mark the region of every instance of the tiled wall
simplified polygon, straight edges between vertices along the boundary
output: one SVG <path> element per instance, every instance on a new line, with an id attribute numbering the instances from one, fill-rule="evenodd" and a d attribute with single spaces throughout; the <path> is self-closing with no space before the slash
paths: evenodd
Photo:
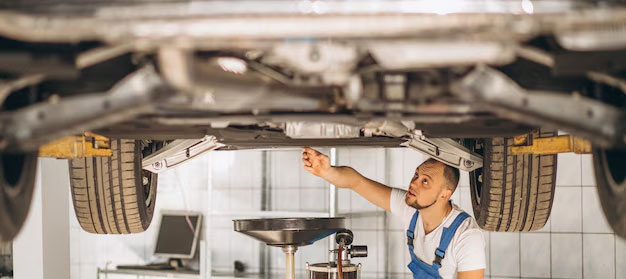
<path id="1" fill-rule="evenodd" d="M 232 219 L 247 217 L 245 213 L 261 209 L 261 186 L 264 181 L 270 188 L 270 209 L 277 211 L 305 211 L 328 212 L 328 184 L 304 171 L 301 166 L 300 150 L 268 151 L 264 157 L 263 151 L 234 151 L 209 153 L 160 175 L 157 203 L 158 209 L 183 209 L 201 211 L 205 215 L 204 238 L 209 239 L 214 269 L 230 272 L 235 260 L 244 262 L 253 273 L 261 267 L 259 253 L 264 249 L 263 245 L 246 236 L 233 232 Z M 486 273 L 493 278 L 626 278 L 626 242 L 613 234 L 604 219 L 597 196 L 590 155 L 561 154 L 559 158 L 556 198 L 549 223 L 540 232 L 526 233 L 485 233 L 488 265 Z M 377 216 L 348 218 L 347 225 L 355 234 L 355 244 L 368 244 L 369 257 L 357 261 L 363 264 L 364 278 L 411 278 L 406 267 L 409 260 L 405 242 L 405 229 L 398 220 L 372 205 L 356 194 L 346 189 L 338 189 L 339 213 L 378 212 Z M 98 236 L 81 232 L 71 211 L 71 232 L 72 278 L 94 279 L 97 267 L 158 261 L 152 255 L 158 219 L 145 234 L 118 236 Z M 339 148 L 337 152 L 338 164 L 351 166 L 370 178 L 394 187 L 406 188 L 415 168 L 424 158 L 420 153 L 407 149 Z M 296 254 L 297 269 L 301 273 L 306 263 L 326 262 L 329 243 L 326 238 L 311 246 L 301 247 Z M 462 173 L 460 186 L 451 199 L 472 215 L 467 173 Z M 284 267 L 284 258 L 279 248 L 269 248 L 272 272 L 280 273 Z"/>

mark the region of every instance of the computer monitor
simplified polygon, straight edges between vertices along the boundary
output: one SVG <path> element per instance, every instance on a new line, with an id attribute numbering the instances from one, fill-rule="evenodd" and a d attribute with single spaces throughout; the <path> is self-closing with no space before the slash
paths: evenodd
<path id="1" fill-rule="evenodd" d="M 194 257 L 201 225 L 201 214 L 197 212 L 187 212 L 167 211 L 161 213 L 161 220 L 154 253 L 157 256 L 181 259 L 190 259 Z"/>

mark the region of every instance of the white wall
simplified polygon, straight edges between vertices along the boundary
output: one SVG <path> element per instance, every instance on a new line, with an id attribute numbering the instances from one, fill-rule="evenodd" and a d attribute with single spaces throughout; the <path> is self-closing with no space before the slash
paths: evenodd
<path id="1" fill-rule="evenodd" d="M 626 278 L 626 242 L 613 234 L 604 220 L 598 201 L 589 155 L 562 154 L 559 158 L 556 198 L 549 224 L 539 232 L 527 233 L 486 233 L 488 263 L 487 274 L 495 278 Z M 205 214 L 204 231 L 212 249 L 212 261 L 215 269 L 227 271 L 232 269 L 234 260 L 243 261 L 252 271 L 259 270 L 259 242 L 233 231 L 232 219 L 247 216 L 211 216 L 210 211 L 235 212 L 257 210 L 261 209 L 262 151 L 221 151 L 206 154 L 160 176 L 157 203 L 158 209 L 184 209 L 201 211 Z M 119 236 L 97 236 L 82 232 L 71 215 L 71 248 L 72 278 L 95 278 L 96 268 L 118 264 L 143 263 L 158 260 L 151 257 L 158 220 L 143 234 Z M 300 150 L 268 151 L 269 161 L 267 179 L 271 188 L 272 210 L 328 211 L 328 184 L 301 169 Z M 364 277 L 383 278 L 388 271 L 390 278 L 412 278 L 406 267 L 409 260 L 405 242 L 405 228 L 391 216 L 351 218 L 346 222 L 355 235 L 355 244 L 368 244 L 369 257 L 357 260 L 363 264 Z M 371 178 L 394 187 L 406 188 L 415 168 L 423 159 L 422 155 L 409 149 L 341 148 L 337 152 L 339 164 L 351 166 Z M 301 247 L 296 254 L 297 269 L 302 272 L 305 262 L 317 263 L 326 261 L 328 240 L 324 239 L 311 246 Z M 379 210 L 354 193 L 339 188 L 339 213 Z M 462 172 L 460 185 L 452 200 L 472 215 L 467 173 Z M 283 255 L 278 248 L 271 248 L 273 272 L 281 272 L 284 265 Z"/>
<path id="2" fill-rule="evenodd" d="M 67 213 L 69 205 L 69 173 L 67 161 L 48 158 L 38 159 L 38 165 L 34 192 L 28 216 L 20 233 L 13 241 L 13 257 L 14 279 L 25 279 L 38 278 L 45 279 L 68 278 L 70 274 L 68 267 L 70 263 L 69 217 Z"/>

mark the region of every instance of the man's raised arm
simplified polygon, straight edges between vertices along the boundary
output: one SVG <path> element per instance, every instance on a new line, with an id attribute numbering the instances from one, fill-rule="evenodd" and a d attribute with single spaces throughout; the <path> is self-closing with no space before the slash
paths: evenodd
<path id="1" fill-rule="evenodd" d="M 390 212 L 390 202 L 391 188 L 387 186 L 367 178 L 363 176 L 355 170 L 350 167 L 331 167 L 329 158 L 325 155 L 311 148 L 305 147 L 302 153 L 302 160 L 304 164 L 304 168 L 312 174 L 322 178 L 332 184 L 340 188 L 348 188 L 353 190 L 372 203 Z"/>

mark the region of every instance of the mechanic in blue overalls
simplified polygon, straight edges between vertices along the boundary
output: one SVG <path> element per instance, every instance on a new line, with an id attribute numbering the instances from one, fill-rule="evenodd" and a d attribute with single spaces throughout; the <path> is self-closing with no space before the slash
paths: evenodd
<path id="1" fill-rule="evenodd" d="M 316 150 L 306 147 L 302 151 L 302 160 L 306 170 L 338 187 L 352 189 L 367 200 L 399 217 L 407 229 L 407 245 L 411 260 L 408 266 L 414 278 L 436 279 L 443 278 L 484 278 L 485 260 L 485 240 L 475 220 L 450 200 L 459 182 L 459 170 L 432 159 L 426 160 L 416 168 L 407 191 L 390 187 L 367 178 L 350 167 L 331 167 L 329 158 Z M 367 168 L 368 162 L 362 162 Z"/>

